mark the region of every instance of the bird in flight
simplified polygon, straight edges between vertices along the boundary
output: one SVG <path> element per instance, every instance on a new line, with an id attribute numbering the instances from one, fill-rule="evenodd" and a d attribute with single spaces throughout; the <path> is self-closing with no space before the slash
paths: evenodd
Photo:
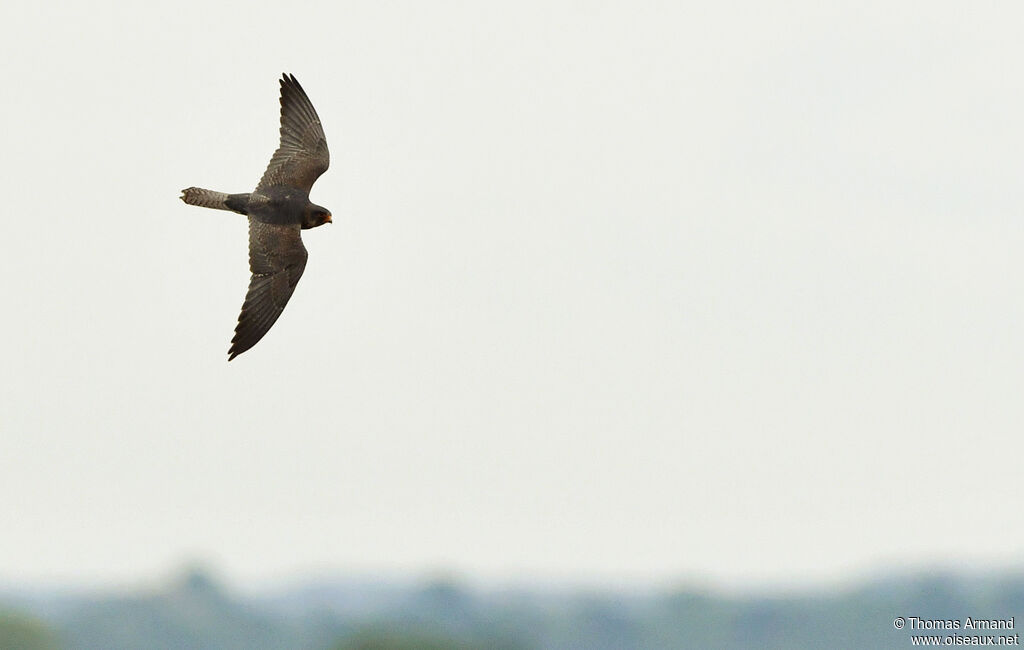
<path id="1" fill-rule="evenodd" d="M 315 181 L 329 168 L 329 152 L 320 120 L 307 95 L 293 75 L 284 74 L 280 82 L 280 143 L 254 192 L 231 194 L 194 187 L 184 189 L 181 198 L 187 204 L 233 212 L 249 216 L 249 260 L 251 277 L 229 352 L 229 361 L 253 347 L 270 329 L 282 313 L 303 273 L 308 255 L 301 239 L 300 231 L 333 222 L 330 211 L 309 201 L 309 192 Z"/>

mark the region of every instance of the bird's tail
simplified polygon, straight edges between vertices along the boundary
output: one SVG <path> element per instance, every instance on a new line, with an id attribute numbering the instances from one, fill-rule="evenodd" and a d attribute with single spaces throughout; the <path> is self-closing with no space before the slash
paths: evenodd
<path id="1" fill-rule="evenodd" d="M 229 210 L 243 214 L 247 214 L 248 194 L 231 194 L 194 187 L 190 187 L 183 190 L 180 198 L 187 204 L 216 209 Z"/>

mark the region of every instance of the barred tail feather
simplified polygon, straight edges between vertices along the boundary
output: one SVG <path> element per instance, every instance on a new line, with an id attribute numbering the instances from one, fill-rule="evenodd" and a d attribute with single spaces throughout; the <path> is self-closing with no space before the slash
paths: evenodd
<path id="1" fill-rule="evenodd" d="M 183 189 L 181 199 L 187 204 L 214 209 L 229 210 L 243 214 L 247 214 L 248 194 L 231 194 L 194 187 Z"/>
<path id="2" fill-rule="evenodd" d="M 226 204 L 229 194 L 195 187 L 193 187 L 182 190 L 181 199 L 187 204 L 216 209 L 229 209 Z"/>

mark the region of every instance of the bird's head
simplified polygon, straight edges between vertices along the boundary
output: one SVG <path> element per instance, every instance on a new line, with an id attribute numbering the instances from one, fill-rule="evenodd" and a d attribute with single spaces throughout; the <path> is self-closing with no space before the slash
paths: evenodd
<path id="1" fill-rule="evenodd" d="M 332 223 L 332 216 L 329 210 L 320 206 L 310 204 L 305 213 L 301 225 L 302 229 L 308 229 L 317 227 L 326 223 Z"/>

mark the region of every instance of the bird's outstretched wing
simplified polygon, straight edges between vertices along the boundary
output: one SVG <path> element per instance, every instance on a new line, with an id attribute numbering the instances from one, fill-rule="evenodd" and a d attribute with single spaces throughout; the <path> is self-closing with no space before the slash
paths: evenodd
<path id="1" fill-rule="evenodd" d="M 283 311 L 304 271 L 308 255 L 302 243 L 299 225 L 275 225 L 249 219 L 249 244 L 251 279 L 229 352 L 229 361 L 254 346 L 269 330 Z"/>
<path id="2" fill-rule="evenodd" d="M 320 120 L 308 97 L 294 76 L 285 73 L 280 81 L 281 95 L 280 143 L 256 189 L 257 194 L 271 187 L 298 187 L 308 193 L 316 179 L 327 170 L 329 165 L 329 152 Z"/>

